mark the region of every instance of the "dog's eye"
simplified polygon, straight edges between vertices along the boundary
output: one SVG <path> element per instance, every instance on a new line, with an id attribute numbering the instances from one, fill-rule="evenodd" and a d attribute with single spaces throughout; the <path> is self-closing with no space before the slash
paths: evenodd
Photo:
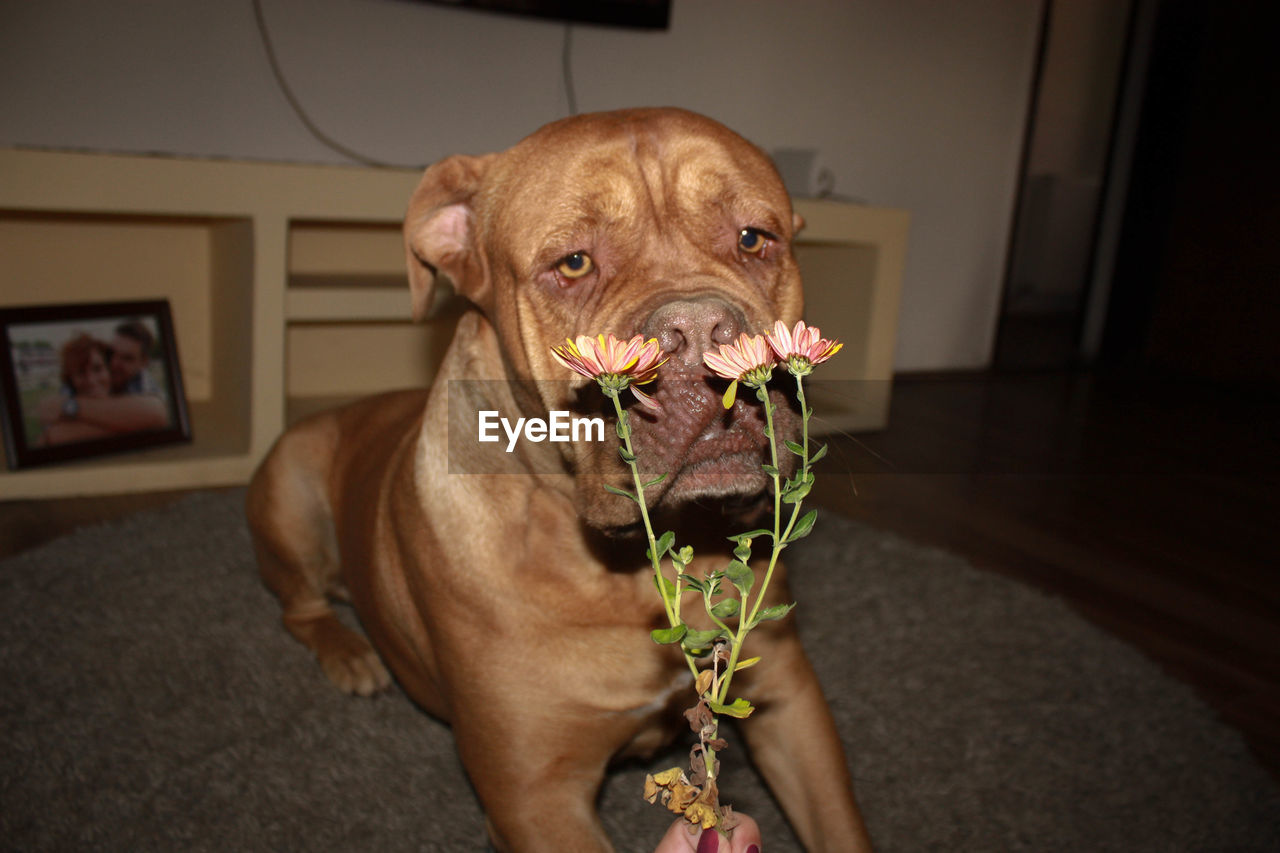
<path id="1" fill-rule="evenodd" d="M 556 266 L 557 272 L 565 278 L 571 280 L 579 279 L 590 273 L 594 268 L 594 263 L 590 256 L 584 252 L 576 252 L 560 260 Z"/>
<path id="2" fill-rule="evenodd" d="M 768 242 L 766 236 L 760 231 L 754 228 L 747 227 L 742 229 L 739 233 L 738 238 L 738 245 L 741 250 L 750 254 L 757 255 L 763 251 Z"/>

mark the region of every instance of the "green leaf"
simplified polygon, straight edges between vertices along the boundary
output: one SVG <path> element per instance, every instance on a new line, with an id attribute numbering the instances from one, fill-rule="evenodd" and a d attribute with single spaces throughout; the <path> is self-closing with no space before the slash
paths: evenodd
<path id="1" fill-rule="evenodd" d="M 671 530 L 663 533 L 656 543 L 656 556 L 646 549 L 646 554 L 652 560 L 661 560 L 664 555 L 669 551 L 673 544 L 675 535 Z"/>
<path id="2" fill-rule="evenodd" d="M 629 423 L 627 414 L 624 410 L 621 414 L 615 425 L 616 433 L 619 439 L 626 440 L 629 435 Z"/>
<path id="3" fill-rule="evenodd" d="M 757 656 L 740 662 L 735 666 L 734 671 L 735 672 L 753 667 L 760 662 L 761 657 Z"/>
<path id="4" fill-rule="evenodd" d="M 749 594 L 754 582 L 754 572 L 743 561 L 735 560 L 730 563 L 725 571 L 727 577 L 743 596 Z"/>
<path id="5" fill-rule="evenodd" d="M 629 464 L 633 463 L 636 459 L 635 455 L 627 451 L 625 447 L 620 446 L 618 449 L 619 456 L 623 459 L 623 461 Z"/>
<path id="6" fill-rule="evenodd" d="M 679 625 L 665 629 L 658 629 L 651 631 L 651 637 L 655 643 L 665 645 L 681 642 L 686 636 L 688 629 L 686 625 L 681 624 Z"/>
<path id="7" fill-rule="evenodd" d="M 829 446 L 824 444 L 819 448 L 809 460 L 810 465 L 818 461 L 826 455 Z"/>
<path id="8" fill-rule="evenodd" d="M 625 497 L 637 503 L 639 502 L 635 494 L 629 491 L 606 484 L 602 487 L 607 491 L 613 494 Z"/>
<path id="9" fill-rule="evenodd" d="M 694 553 L 694 549 L 690 546 L 685 545 L 680 548 L 677 557 L 680 562 L 686 565 L 693 560 Z"/>
<path id="10" fill-rule="evenodd" d="M 769 464 L 763 464 L 761 467 L 768 476 L 776 478 L 779 474 L 778 468 Z"/>
<path id="11" fill-rule="evenodd" d="M 791 488 L 783 492 L 782 503 L 793 504 L 801 502 L 809 493 L 813 484 L 812 478 L 796 484 Z"/>
<path id="12" fill-rule="evenodd" d="M 772 531 L 765 529 L 756 529 L 745 533 L 733 535 L 726 538 L 732 541 L 740 543 L 745 540 L 757 538 L 761 536 L 772 536 Z"/>
<path id="13" fill-rule="evenodd" d="M 731 382 L 722 398 L 722 404 L 724 409 L 731 409 L 735 401 L 738 382 L 739 381 L 735 380 Z"/>
<path id="14" fill-rule="evenodd" d="M 745 563 L 751 557 L 751 546 L 744 541 L 735 547 L 733 552 L 736 559 Z"/>
<path id="15" fill-rule="evenodd" d="M 684 583 L 689 588 L 704 594 L 708 588 L 706 583 L 700 578 L 690 575 L 683 575 Z"/>
<path id="16" fill-rule="evenodd" d="M 681 641 L 682 646 L 687 650 L 692 652 L 708 648 L 723 633 L 721 629 L 717 628 L 703 631 L 689 629 Z"/>
<path id="17" fill-rule="evenodd" d="M 648 488 L 661 482 L 666 479 L 668 473 L 664 473 L 649 481 L 644 483 L 643 486 L 644 488 Z"/>
<path id="18" fill-rule="evenodd" d="M 789 544 L 805 537 L 811 532 L 816 520 L 817 510 L 811 510 L 799 519 L 786 541 Z"/>
<path id="19" fill-rule="evenodd" d="M 746 719 L 755 709 L 746 699 L 739 697 L 726 706 L 716 702 L 708 702 L 711 712 L 718 715 L 725 715 L 740 719 Z"/>
<path id="20" fill-rule="evenodd" d="M 789 450 L 794 454 L 798 456 L 804 456 L 804 449 L 802 445 L 796 442 L 787 439 L 784 443 L 788 450 Z"/>
<path id="21" fill-rule="evenodd" d="M 775 621 L 784 618 L 796 605 L 793 603 L 771 606 L 760 611 L 753 623 L 752 627 L 764 621 Z"/>
<path id="22" fill-rule="evenodd" d="M 735 617 L 738 613 L 740 609 L 740 604 L 737 598 L 727 598 L 722 600 L 712 607 L 710 611 L 713 616 L 720 619 L 727 619 Z"/>
<path id="23" fill-rule="evenodd" d="M 656 574 L 654 578 L 655 586 L 660 589 L 660 594 L 665 591 L 664 599 L 670 599 L 678 595 L 679 591 L 675 582 L 663 576 L 660 579 Z"/>

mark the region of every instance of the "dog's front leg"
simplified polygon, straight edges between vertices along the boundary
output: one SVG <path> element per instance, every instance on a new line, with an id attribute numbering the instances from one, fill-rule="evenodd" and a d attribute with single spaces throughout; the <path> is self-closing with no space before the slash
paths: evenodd
<path id="1" fill-rule="evenodd" d="M 492 705 L 487 713 L 458 713 L 453 725 L 460 755 L 484 809 L 490 838 L 496 850 L 523 853 L 574 851 L 606 853 L 614 849 L 596 813 L 595 803 L 611 751 L 602 739 L 566 720 L 531 718 L 529 709 L 511 708 L 508 714 L 496 714 Z"/>
<path id="2" fill-rule="evenodd" d="M 842 745 L 816 675 L 793 629 L 788 625 L 770 629 L 778 633 L 771 637 L 749 687 L 744 684 L 743 691 L 757 706 L 757 711 L 741 726 L 753 759 L 808 851 L 871 851 L 871 844 L 855 799 Z"/>

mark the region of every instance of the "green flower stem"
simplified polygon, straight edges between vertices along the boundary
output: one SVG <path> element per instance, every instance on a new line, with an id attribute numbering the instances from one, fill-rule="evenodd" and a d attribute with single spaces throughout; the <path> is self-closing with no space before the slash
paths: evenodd
<path id="1" fill-rule="evenodd" d="M 742 603 L 742 610 L 730 654 L 730 658 L 726 672 L 720 681 L 720 689 L 715 700 L 723 705 L 727 700 L 731 681 L 739 660 L 741 650 L 762 606 L 778 560 L 799 516 L 803 501 L 796 501 L 785 529 L 781 530 L 781 484 L 778 462 L 777 442 L 772 415 L 774 408 L 768 398 L 767 386 L 761 385 L 757 393 L 764 407 L 767 428 L 770 440 L 772 475 L 774 490 L 774 512 L 773 545 L 764 577 L 753 605 L 748 614 L 746 599 Z M 805 402 L 801 377 L 796 375 L 798 394 L 802 416 L 802 455 L 799 468 L 802 474 L 807 474 L 809 466 L 809 452 L 808 431 L 809 411 Z"/>
<path id="2" fill-rule="evenodd" d="M 661 568 L 661 559 L 657 551 L 657 542 L 647 508 L 642 480 L 632 447 L 630 424 L 621 404 L 618 391 L 606 389 L 604 393 L 612 399 L 619 421 L 624 427 L 620 432 L 628 456 L 627 463 L 630 469 L 636 491 L 636 497 L 647 538 L 651 563 L 655 576 L 655 581 L 664 605 L 664 609 L 671 627 L 675 627 L 680 624 L 680 591 L 679 577 L 680 573 L 677 569 L 676 592 L 674 599 L 667 593 Z M 696 663 L 691 654 L 682 649 L 685 659 L 696 680 L 698 674 Z"/>

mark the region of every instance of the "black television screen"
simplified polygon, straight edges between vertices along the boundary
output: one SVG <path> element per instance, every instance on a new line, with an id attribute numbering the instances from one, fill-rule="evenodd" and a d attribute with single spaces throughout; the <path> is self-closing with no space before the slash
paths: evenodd
<path id="1" fill-rule="evenodd" d="M 440 5 L 531 16 L 569 22 L 599 24 L 624 27 L 655 29 L 667 29 L 670 16 L 670 0 L 423 0 Z"/>

